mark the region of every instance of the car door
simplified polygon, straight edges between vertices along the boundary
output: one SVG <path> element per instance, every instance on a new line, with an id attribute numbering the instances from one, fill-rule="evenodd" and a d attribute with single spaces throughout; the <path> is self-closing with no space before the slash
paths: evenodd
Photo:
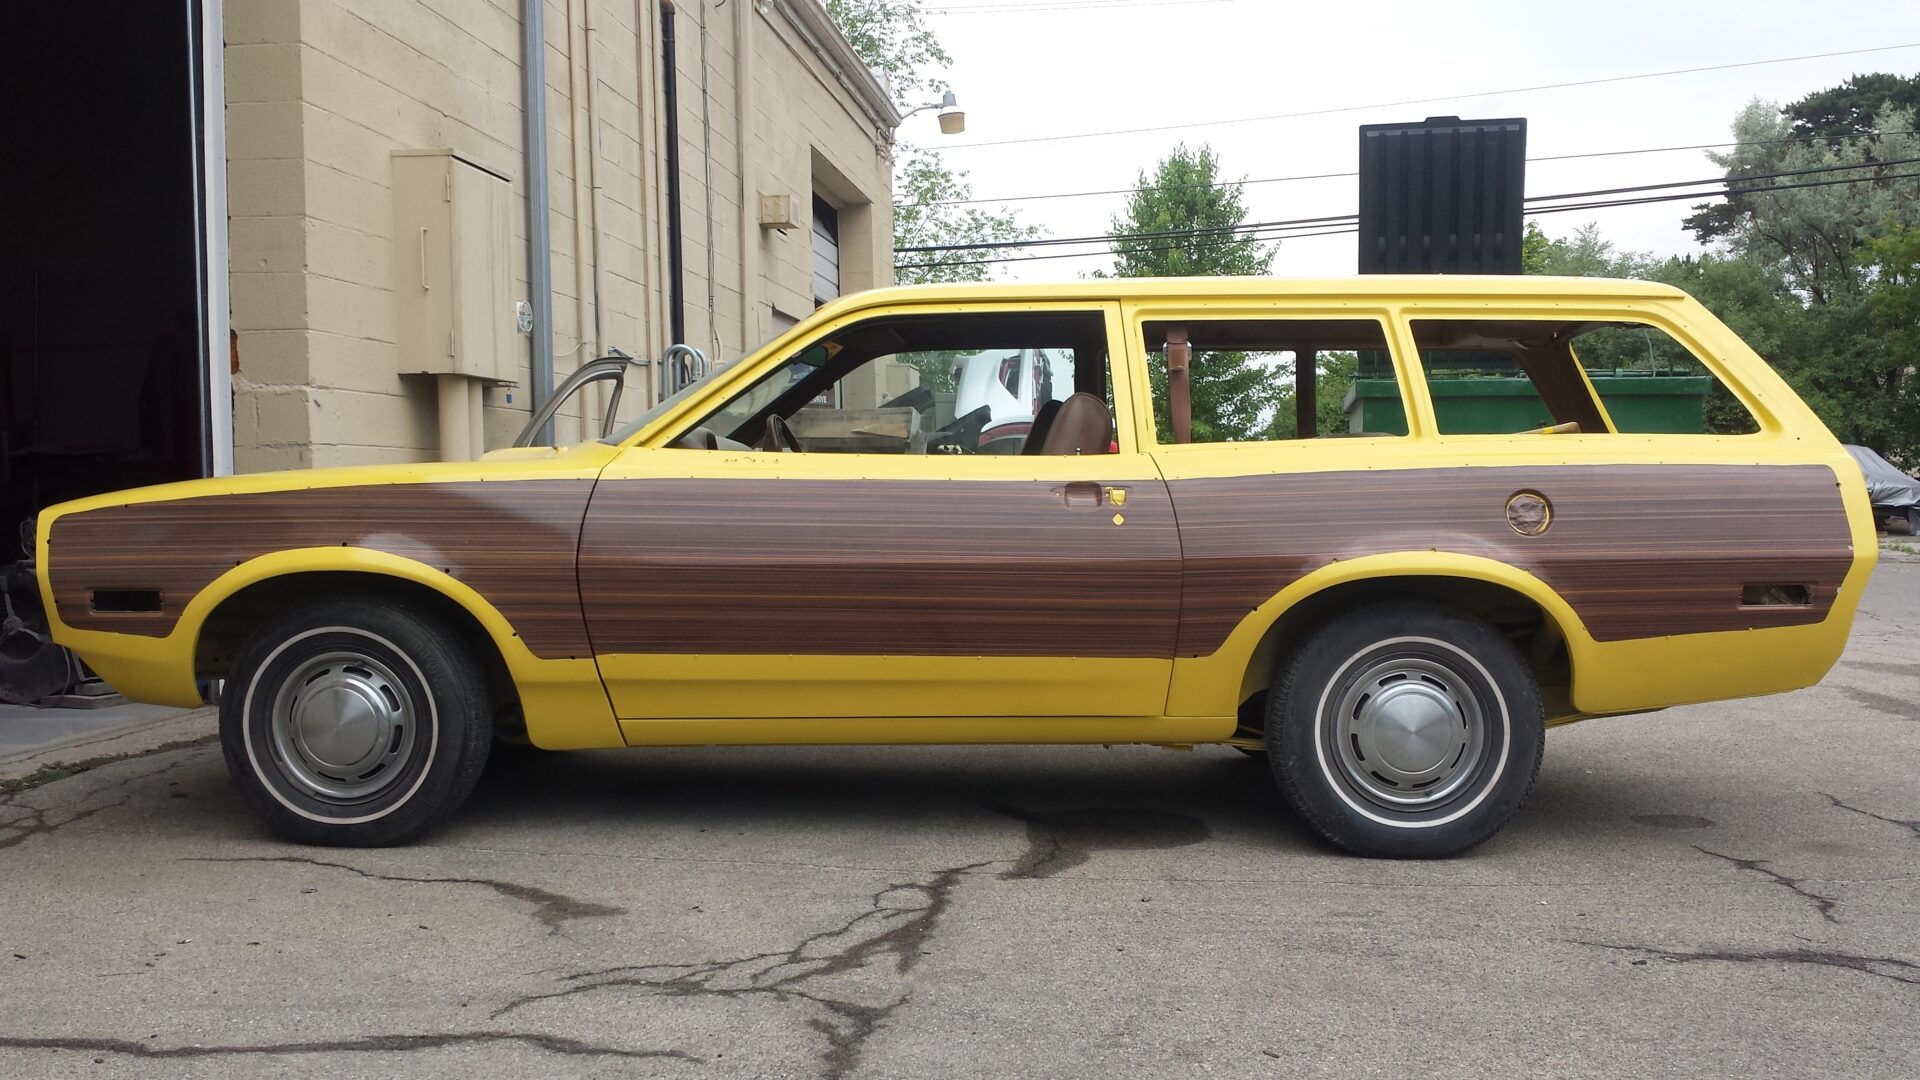
<path id="1" fill-rule="evenodd" d="M 615 711 L 621 719 L 916 718 L 926 722 L 897 733 L 904 741 L 1020 738 L 1003 718 L 1157 716 L 1162 710 L 1175 645 L 1180 585 L 1179 543 L 1166 487 L 1132 435 L 1130 384 L 1105 370 L 1118 323 L 1115 305 L 1082 302 L 1038 313 L 1031 305 L 887 308 L 842 317 L 778 353 L 748 360 L 723 391 L 623 450 L 601 475 L 585 519 L 578 566 L 589 631 Z M 1054 316 L 1076 336 L 1075 364 L 1099 364 L 1123 419 L 1117 439 L 1081 454 L 978 454 L 976 426 L 955 443 L 947 425 L 930 434 L 893 402 L 940 396 L 919 379 L 945 383 L 922 358 L 973 357 L 983 341 L 1011 351 L 1052 341 L 1019 337 Z M 782 395 L 806 399 L 791 425 L 814 450 L 781 452 L 742 445 L 759 426 L 758 402 Z M 849 356 L 891 340 L 953 348 L 892 353 L 819 390 L 802 361 Z M 817 725 L 782 728 L 795 741 L 835 741 L 835 728 Z"/>

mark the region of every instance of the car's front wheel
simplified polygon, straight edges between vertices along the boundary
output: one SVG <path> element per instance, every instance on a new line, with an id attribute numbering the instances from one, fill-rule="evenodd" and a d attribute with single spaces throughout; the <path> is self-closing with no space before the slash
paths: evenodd
<path id="1" fill-rule="evenodd" d="M 1276 780 L 1295 810 L 1333 843 L 1360 854 L 1406 858 L 1443 857 L 1463 851 L 1494 835 L 1520 807 L 1537 775 L 1544 742 L 1543 710 L 1535 681 L 1520 652 L 1498 629 L 1464 611 L 1435 604 L 1399 602 L 1369 605 L 1327 623 L 1278 663 L 1266 729 L 1269 758 Z"/>
<path id="2" fill-rule="evenodd" d="M 228 769 L 248 800 L 282 836 L 303 843 L 342 846 L 378 846 L 407 841 L 453 811 L 470 793 L 484 766 L 492 736 L 492 708 L 485 673 L 467 645 L 430 615 L 402 604 L 370 599 L 343 599 L 317 603 L 284 616 L 253 636 L 237 658 L 221 701 L 221 738 Z"/>

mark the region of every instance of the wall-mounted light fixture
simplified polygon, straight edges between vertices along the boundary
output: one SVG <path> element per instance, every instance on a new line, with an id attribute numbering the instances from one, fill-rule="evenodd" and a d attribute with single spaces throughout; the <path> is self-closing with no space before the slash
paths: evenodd
<path id="1" fill-rule="evenodd" d="M 901 115 L 903 120 L 919 112 L 936 108 L 940 128 L 943 134 L 952 135 L 963 133 L 965 129 L 965 112 L 958 107 L 955 94 L 950 90 L 945 90 L 940 101 L 926 104 L 910 110 Z"/>

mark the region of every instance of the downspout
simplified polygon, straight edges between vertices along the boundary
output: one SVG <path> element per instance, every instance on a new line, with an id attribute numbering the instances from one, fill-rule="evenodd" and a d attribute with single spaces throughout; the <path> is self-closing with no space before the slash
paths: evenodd
<path id="1" fill-rule="evenodd" d="M 598 313 L 590 282 L 591 236 L 587 190 L 592 134 L 582 135 L 582 113 L 588 97 L 583 91 L 581 71 L 588 48 L 586 0 L 566 0 L 567 34 L 569 139 L 572 157 L 570 203 L 572 211 L 574 242 L 575 347 L 567 353 L 570 371 L 598 355 Z M 583 388 L 580 399 L 580 440 L 591 438 L 588 418 L 596 407 L 593 388 Z"/>
<path id="2" fill-rule="evenodd" d="M 528 228 L 528 283 L 532 322 L 530 334 L 530 410 L 537 413 L 551 395 L 553 386 L 552 307 L 549 171 L 547 147 L 544 11 L 544 0 L 523 0 L 523 91 Z M 551 422 L 540 430 L 537 441 L 550 446 L 554 441 Z"/>
<path id="3" fill-rule="evenodd" d="M 666 152 L 665 177 L 669 290 L 668 313 L 670 344 L 686 343 L 683 239 L 678 84 L 675 29 L 676 13 L 672 0 L 662 0 L 662 54 L 665 127 L 664 138 Z"/>
<path id="4" fill-rule="evenodd" d="M 705 199 L 707 317 L 709 338 L 711 345 L 710 355 L 722 356 L 717 321 L 717 299 L 715 233 L 712 151 L 712 133 L 709 45 L 709 31 L 707 21 L 708 2 L 699 0 L 700 16 L 698 27 L 700 32 L 701 102 L 703 133 L 703 188 Z"/>
<path id="5" fill-rule="evenodd" d="M 751 4 L 735 3 L 735 101 L 739 228 L 740 302 L 741 354 L 763 338 L 763 332 L 757 323 L 760 234 L 756 181 L 753 176 L 754 134 L 751 82 L 755 72 L 752 23 L 754 16 Z"/>

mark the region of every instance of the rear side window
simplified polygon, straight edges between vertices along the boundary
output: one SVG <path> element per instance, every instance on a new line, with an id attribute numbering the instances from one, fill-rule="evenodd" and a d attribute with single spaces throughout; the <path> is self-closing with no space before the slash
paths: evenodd
<path id="1" fill-rule="evenodd" d="M 1408 432 L 1403 400 L 1382 323 L 1369 319 L 1265 319 L 1233 320 L 1195 318 L 1146 322 L 1142 327 L 1151 383 L 1157 443 L 1174 444 L 1173 403 L 1169 390 L 1169 355 L 1186 353 L 1190 387 L 1190 439 L 1194 443 L 1399 436 Z"/>
<path id="2" fill-rule="evenodd" d="M 1499 434 L 1528 432 L 1662 434 L 1746 434 L 1759 430 L 1751 414 L 1697 357 L 1662 329 L 1641 323 L 1533 320 L 1416 320 L 1412 324 L 1440 431 L 1444 434 Z"/>

